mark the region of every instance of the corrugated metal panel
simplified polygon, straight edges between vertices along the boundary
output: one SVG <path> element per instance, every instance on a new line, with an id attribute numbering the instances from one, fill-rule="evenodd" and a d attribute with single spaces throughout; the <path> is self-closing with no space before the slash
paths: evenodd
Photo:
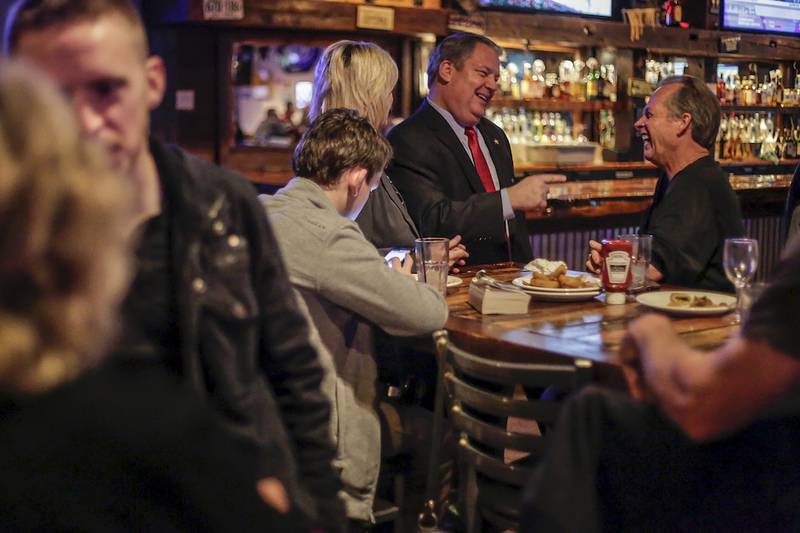
<path id="1" fill-rule="evenodd" d="M 577 270 L 584 270 L 584 265 L 590 239 L 597 240 L 607 239 L 625 233 L 637 233 L 638 227 L 625 227 L 603 228 L 588 230 L 531 235 L 531 243 L 534 257 L 541 257 L 564 260 L 570 269 Z M 782 245 L 780 237 L 780 216 L 767 216 L 744 219 L 747 235 L 758 240 L 760 253 L 760 263 L 757 279 L 762 281 L 766 279 L 775 266 L 779 257 Z"/>

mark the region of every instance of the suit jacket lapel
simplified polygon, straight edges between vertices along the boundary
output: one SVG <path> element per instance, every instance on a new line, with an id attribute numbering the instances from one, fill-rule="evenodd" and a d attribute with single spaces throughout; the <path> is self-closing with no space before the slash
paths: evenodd
<path id="1" fill-rule="evenodd" d="M 458 161 L 464 175 L 473 191 L 479 193 L 486 192 L 475 167 L 472 161 L 458 138 L 446 120 L 431 106 L 426 101 L 423 105 L 424 118 L 429 127 L 434 131 L 438 139 L 442 141 L 455 156 Z"/>

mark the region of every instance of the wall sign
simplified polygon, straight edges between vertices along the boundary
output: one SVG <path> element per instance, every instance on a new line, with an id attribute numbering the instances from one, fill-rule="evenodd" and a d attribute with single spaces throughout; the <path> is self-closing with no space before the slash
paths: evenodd
<path id="1" fill-rule="evenodd" d="M 741 41 L 741 36 L 736 36 L 734 37 L 721 37 L 719 44 L 719 51 L 722 53 L 732 53 L 739 52 L 739 49 Z"/>
<path id="2" fill-rule="evenodd" d="M 357 16 L 356 27 L 361 28 L 391 31 L 394 29 L 394 8 L 366 6 L 361 5 L 357 7 Z"/>
<path id="3" fill-rule="evenodd" d="M 244 0 L 203 0 L 203 16 L 204 20 L 240 20 L 244 18 Z"/>
<path id="4" fill-rule="evenodd" d="M 451 13 L 448 18 L 448 29 L 454 32 L 458 31 L 474 33 L 482 35 L 485 35 L 486 31 L 486 22 L 484 17 L 478 14 L 468 15 L 463 15 Z"/>

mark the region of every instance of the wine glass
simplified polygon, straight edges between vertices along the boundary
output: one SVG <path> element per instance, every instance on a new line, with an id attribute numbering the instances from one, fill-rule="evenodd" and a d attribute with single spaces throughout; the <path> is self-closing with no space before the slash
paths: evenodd
<path id="1" fill-rule="evenodd" d="M 758 244 L 755 239 L 743 238 L 730 238 L 725 239 L 723 256 L 723 264 L 726 275 L 736 289 L 737 297 L 737 317 L 741 320 L 743 311 L 742 307 L 744 303 L 742 296 L 742 289 L 750 284 L 757 270 L 758 264 Z"/>

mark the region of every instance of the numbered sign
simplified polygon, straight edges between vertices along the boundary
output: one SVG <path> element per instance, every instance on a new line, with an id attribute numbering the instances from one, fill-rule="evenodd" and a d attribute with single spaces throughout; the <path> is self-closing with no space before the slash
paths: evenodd
<path id="1" fill-rule="evenodd" d="M 244 0 L 203 0 L 203 16 L 204 20 L 240 20 L 244 18 Z"/>

